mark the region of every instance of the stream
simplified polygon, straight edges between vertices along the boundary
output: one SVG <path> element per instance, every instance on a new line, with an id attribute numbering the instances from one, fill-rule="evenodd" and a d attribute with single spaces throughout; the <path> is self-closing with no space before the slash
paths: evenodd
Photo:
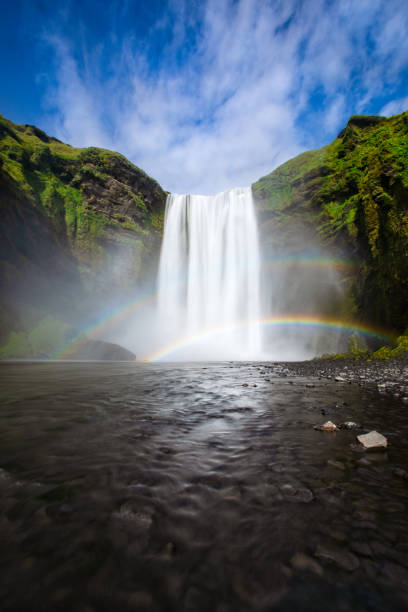
<path id="1" fill-rule="evenodd" d="M 403 611 L 408 607 L 408 406 L 392 396 L 380 395 L 376 388 L 292 374 L 283 364 L 250 362 L 168 363 L 20 363 L 0 363 L 0 598 L 2 611 L 186 611 L 241 612 L 250 611 Z M 388 451 L 365 453 L 355 435 L 376 429 L 388 438 Z M 338 424 L 351 419 L 362 426 L 358 431 L 319 432 L 312 427 L 329 419 Z"/>

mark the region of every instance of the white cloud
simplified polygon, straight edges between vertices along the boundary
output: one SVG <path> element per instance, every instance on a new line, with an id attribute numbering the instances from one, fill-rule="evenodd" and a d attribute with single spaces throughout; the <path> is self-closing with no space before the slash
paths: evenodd
<path id="1" fill-rule="evenodd" d="M 398 100 L 394 100 L 388 103 L 381 109 L 380 114 L 384 116 L 389 116 L 402 113 L 408 110 L 408 96 Z"/>
<path id="2" fill-rule="evenodd" d="M 320 145 L 332 138 L 353 112 L 364 112 L 375 98 L 387 95 L 394 89 L 402 70 L 407 67 L 408 49 L 408 15 L 403 2 L 391 0 L 385 4 L 378 0 L 342 1 L 337 2 L 293 0 L 266 2 L 262 0 L 207 0 L 199 4 L 173 0 L 142 42 L 125 35 L 120 51 L 110 57 L 110 67 L 115 69 L 109 77 L 104 76 L 101 48 L 83 53 L 81 62 L 78 53 L 62 35 L 47 38 L 58 62 L 57 84 L 48 94 L 48 102 L 54 112 L 46 127 L 60 138 L 78 146 L 102 146 L 119 150 L 171 191 L 211 193 L 237 185 L 249 184 L 303 149 Z M 166 43 L 161 54 L 157 54 L 157 36 L 166 33 Z M 383 108 L 393 113 L 399 102 L 393 102 Z M 119 39 L 120 28 L 115 20 L 114 40 Z"/>

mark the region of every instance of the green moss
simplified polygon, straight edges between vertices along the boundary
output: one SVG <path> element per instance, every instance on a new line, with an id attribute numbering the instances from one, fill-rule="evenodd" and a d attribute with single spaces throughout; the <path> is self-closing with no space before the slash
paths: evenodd
<path id="1" fill-rule="evenodd" d="M 9 336 L 4 346 L 0 347 L 0 359 L 10 359 L 27 358 L 33 356 L 31 346 L 25 333 L 12 331 Z"/>
<path id="2" fill-rule="evenodd" d="M 402 331 L 408 324 L 408 219 L 407 199 L 408 179 L 408 112 L 391 118 L 353 116 L 345 129 L 333 143 L 319 150 L 305 153 L 284 164 L 252 186 L 260 210 L 269 211 L 284 230 L 286 217 L 293 221 L 297 218 L 304 224 L 317 231 L 322 246 L 351 254 L 361 263 L 354 282 L 355 299 L 360 317 Z"/>
<path id="3" fill-rule="evenodd" d="M 372 354 L 372 358 L 377 360 L 390 359 L 392 356 L 392 350 L 391 348 L 387 346 L 383 346 Z"/>
<path id="4" fill-rule="evenodd" d="M 408 335 L 404 335 L 397 338 L 397 345 L 391 352 L 392 357 L 396 357 L 401 358 L 408 359 Z"/>
<path id="5" fill-rule="evenodd" d="M 159 211 L 161 212 L 153 213 L 151 216 L 151 225 L 156 233 L 157 233 L 161 236 L 163 234 L 164 228 L 164 211 Z"/>
<path id="6" fill-rule="evenodd" d="M 42 355 L 50 355 L 56 350 L 64 345 L 68 334 L 71 328 L 68 324 L 55 319 L 50 315 L 48 315 L 38 323 L 38 324 L 28 335 L 28 341 L 31 348 L 32 354 L 37 356 Z"/>
<path id="7" fill-rule="evenodd" d="M 63 347 L 73 332 L 71 327 L 66 323 L 56 319 L 50 315 L 46 315 L 35 324 L 32 328 L 27 331 L 11 332 L 4 345 L 0 349 L 0 359 L 23 358 L 35 358 L 48 357 Z"/>

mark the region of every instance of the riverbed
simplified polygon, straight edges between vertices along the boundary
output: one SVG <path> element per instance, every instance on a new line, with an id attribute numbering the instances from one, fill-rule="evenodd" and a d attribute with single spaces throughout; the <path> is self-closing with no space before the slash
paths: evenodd
<path id="1" fill-rule="evenodd" d="M 379 393 L 377 386 L 301 373 L 284 364 L 228 362 L 179 364 L 115 363 L 0 363 L 0 597 L 2 610 L 149 611 L 212 611 L 216 612 L 344 610 L 359 611 L 407 610 L 408 602 L 408 406 L 396 395 Z M 388 451 L 365 453 L 355 435 L 376 430 L 388 438 Z M 313 426 L 328 421 L 358 423 L 359 430 L 316 431 Z"/>

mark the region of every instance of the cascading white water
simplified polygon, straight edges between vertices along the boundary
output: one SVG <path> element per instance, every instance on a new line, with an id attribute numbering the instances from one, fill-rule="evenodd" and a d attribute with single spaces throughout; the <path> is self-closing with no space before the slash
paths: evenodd
<path id="1" fill-rule="evenodd" d="M 159 332 L 161 341 L 179 343 L 184 346 L 172 357 L 193 359 L 258 358 L 261 349 L 260 318 L 260 260 L 256 221 L 250 188 L 236 188 L 213 196 L 185 195 L 169 195 L 166 206 L 164 233 L 160 260 L 158 290 Z"/>

